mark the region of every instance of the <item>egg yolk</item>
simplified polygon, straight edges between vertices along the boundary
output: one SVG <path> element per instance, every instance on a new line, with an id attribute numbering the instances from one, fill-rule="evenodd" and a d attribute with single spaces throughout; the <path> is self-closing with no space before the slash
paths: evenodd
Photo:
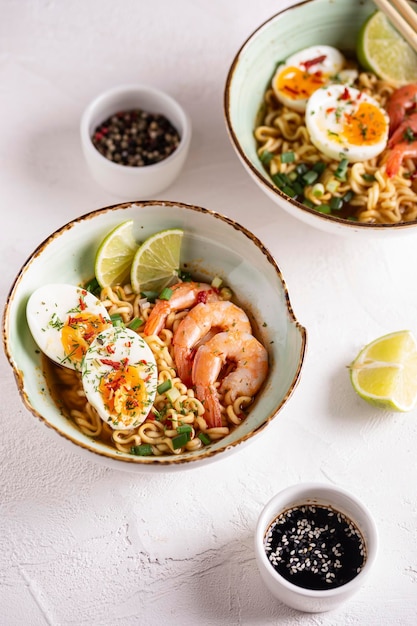
<path id="1" fill-rule="evenodd" d="M 277 75 L 275 85 L 276 89 L 284 94 L 291 99 L 296 100 L 307 99 L 313 93 L 328 82 L 329 76 L 320 71 L 310 73 L 295 66 L 290 66 L 285 68 Z"/>
<path id="2" fill-rule="evenodd" d="M 98 333 L 112 325 L 109 321 L 105 320 L 103 316 L 99 315 L 93 315 L 86 312 L 82 312 L 68 317 L 66 324 L 62 327 L 61 334 L 61 339 L 66 358 L 74 362 L 81 362 L 90 344 Z"/>
<path id="3" fill-rule="evenodd" d="M 144 380 L 140 376 L 139 367 L 128 365 L 108 371 L 110 372 L 102 377 L 99 386 L 99 391 L 101 395 L 105 406 L 109 414 L 117 416 L 123 420 L 123 416 L 128 416 L 130 420 L 134 420 L 136 416 L 143 415 L 143 409 L 148 400 L 148 395 Z"/>
<path id="4" fill-rule="evenodd" d="M 351 145 L 372 145 L 380 141 L 386 132 L 387 128 L 387 122 L 381 110 L 368 102 L 362 102 L 354 113 L 345 115 L 345 120 L 343 128 L 343 136 Z"/>

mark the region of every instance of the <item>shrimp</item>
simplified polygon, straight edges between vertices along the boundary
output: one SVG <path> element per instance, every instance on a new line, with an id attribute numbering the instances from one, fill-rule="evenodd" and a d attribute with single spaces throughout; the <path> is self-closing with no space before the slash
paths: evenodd
<path id="1" fill-rule="evenodd" d="M 169 314 L 172 312 L 186 309 L 193 306 L 199 302 L 210 302 L 219 300 L 219 296 L 215 289 L 208 284 L 196 282 L 180 282 L 170 287 L 172 294 L 169 300 L 158 300 L 152 310 L 145 324 L 143 331 L 145 335 L 158 335 L 162 329 Z"/>
<path id="2" fill-rule="evenodd" d="M 390 119 L 390 135 L 394 132 L 404 120 L 408 110 L 417 109 L 417 83 L 405 85 L 394 91 L 387 102 L 386 109 Z"/>
<path id="3" fill-rule="evenodd" d="M 417 134 L 417 111 L 403 120 L 394 132 L 390 138 L 388 142 L 388 148 L 392 148 L 396 144 L 400 142 L 406 142 L 410 143 L 416 138 Z"/>
<path id="4" fill-rule="evenodd" d="M 395 144 L 393 148 L 389 151 L 388 156 L 386 162 L 386 172 L 388 177 L 391 177 L 397 174 L 402 163 L 405 158 L 417 158 L 417 139 L 411 142 L 403 141 Z"/>
<path id="5" fill-rule="evenodd" d="M 235 363 L 235 368 L 232 372 L 225 376 L 220 385 L 220 393 L 229 391 L 232 402 L 240 395 L 252 396 L 259 390 L 266 377 L 268 370 L 268 356 L 265 347 L 252 335 L 246 332 L 230 331 L 228 332 L 220 332 L 207 342 L 199 347 L 196 353 L 192 370 L 192 377 L 197 397 L 204 405 L 205 410 L 204 417 L 209 428 L 222 425 L 221 414 L 221 406 L 216 385 L 217 380 L 224 365 L 231 361 Z"/>
<path id="6" fill-rule="evenodd" d="M 245 312 L 239 307 L 229 301 L 217 301 L 219 302 L 200 303 L 193 307 L 179 325 L 173 337 L 174 357 L 179 377 L 186 385 L 190 386 L 192 365 L 193 350 L 201 340 L 207 340 L 213 332 L 235 330 L 244 333 L 252 333 L 251 324 Z"/>

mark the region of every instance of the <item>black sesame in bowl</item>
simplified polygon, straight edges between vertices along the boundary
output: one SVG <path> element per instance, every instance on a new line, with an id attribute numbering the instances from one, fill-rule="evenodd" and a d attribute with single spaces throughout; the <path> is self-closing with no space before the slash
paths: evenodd
<path id="1" fill-rule="evenodd" d="M 92 142 L 96 149 L 106 158 L 118 164 L 133 167 L 140 167 L 157 163 L 165 159 L 176 150 L 180 142 L 180 137 L 178 132 L 168 119 L 162 114 L 149 112 L 139 109 L 128 110 L 116 112 L 96 127 L 92 136 Z"/>
<path id="2" fill-rule="evenodd" d="M 366 552 L 365 543 L 361 533 L 355 523 L 342 513 L 331 507 L 315 504 L 303 504 L 288 509 L 275 518 L 267 530 L 264 540 L 264 548 L 269 561 L 274 569 L 286 580 L 302 588 L 314 590 L 325 590 L 335 588 L 345 584 L 354 578 L 362 569 L 366 560 Z"/>

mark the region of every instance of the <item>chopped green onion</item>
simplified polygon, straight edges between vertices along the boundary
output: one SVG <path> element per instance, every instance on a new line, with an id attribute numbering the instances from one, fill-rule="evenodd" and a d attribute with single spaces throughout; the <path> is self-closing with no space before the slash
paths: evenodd
<path id="1" fill-rule="evenodd" d="M 296 193 L 292 187 L 288 185 L 286 185 L 282 188 L 282 192 L 292 198 L 295 197 Z"/>
<path id="2" fill-rule="evenodd" d="M 336 193 L 339 188 L 340 184 L 341 183 L 334 178 L 332 178 L 326 183 L 326 187 L 325 185 L 327 191 L 333 194 Z"/>
<path id="3" fill-rule="evenodd" d="M 211 282 L 211 286 L 216 289 L 219 289 L 221 286 L 223 282 L 223 281 L 219 276 L 215 276 Z"/>
<path id="4" fill-rule="evenodd" d="M 148 456 L 153 455 L 153 452 L 151 444 L 139 444 L 141 445 L 133 446 L 131 449 L 131 454 L 139 456 Z"/>
<path id="5" fill-rule="evenodd" d="M 272 153 L 268 151 L 264 151 L 261 155 L 260 158 L 261 162 L 265 165 L 268 165 L 275 155 Z"/>
<path id="6" fill-rule="evenodd" d="M 192 277 L 189 271 L 183 270 L 180 269 L 178 272 L 178 277 L 181 281 L 186 282 L 190 282 L 192 281 Z"/>
<path id="7" fill-rule="evenodd" d="M 365 173 L 361 175 L 363 179 L 367 182 L 374 182 L 376 179 L 374 175 L 373 174 L 369 174 Z"/>
<path id="8" fill-rule="evenodd" d="M 351 190 L 350 190 L 346 192 L 346 193 L 343 197 L 343 201 L 347 203 L 350 202 L 354 195 L 354 192 Z"/>
<path id="9" fill-rule="evenodd" d="M 207 444 L 211 443 L 211 439 L 210 439 L 209 435 L 203 432 L 198 433 L 198 437 L 202 442 L 205 445 L 209 445 Z"/>
<path id="10" fill-rule="evenodd" d="M 160 300 L 169 300 L 172 296 L 173 292 L 172 289 L 165 287 L 158 296 Z"/>
<path id="11" fill-rule="evenodd" d="M 171 404 L 175 404 L 174 403 L 180 396 L 181 395 L 179 391 L 176 387 L 172 387 L 171 389 L 167 390 L 166 395 Z"/>
<path id="12" fill-rule="evenodd" d="M 329 214 L 331 213 L 331 209 L 329 205 L 327 204 L 323 204 L 321 205 L 315 206 L 316 210 L 321 213 L 325 214 Z"/>
<path id="13" fill-rule="evenodd" d="M 136 330 L 143 324 L 143 320 L 137 317 L 134 317 L 128 325 L 128 329 L 129 328 L 132 330 Z"/>
<path id="14" fill-rule="evenodd" d="M 94 278 L 87 283 L 84 288 L 88 291 L 94 295 L 96 295 L 101 292 L 101 288 L 95 276 Z"/>
<path id="15" fill-rule="evenodd" d="M 158 297 L 158 293 L 154 291 L 144 291 L 140 293 L 142 294 L 141 295 L 146 298 L 149 302 L 153 303 Z"/>
<path id="16" fill-rule="evenodd" d="M 308 199 L 306 198 L 305 197 L 302 201 L 302 202 L 306 207 L 311 208 L 315 208 L 316 205 Z"/>
<path id="17" fill-rule="evenodd" d="M 300 163 L 298 164 L 297 164 L 296 168 L 295 168 L 298 175 L 300 175 L 305 174 L 308 170 L 309 169 L 307 164 L 305 163 Z"/>
<path id="18" fill-rule="evenodd" d="M 157 393 L 160 395 L 171 389 L 172 389 L 172 381 L 171 379 L 167 379 L 157 386 Z"/>
<path id="19" fill-rule="evenodd" d="M 290 172 L 289 172 L 287 176 L 288 176 L 288 180 L 292 183 L 293 183 L 297 180 L 298 176 L 297 172 L 294 170 Z"/>
<path id="20" fill-rule="evenodd" d="M 283 152 L 281 155 L 281 162 L 284 163 L 290 163 L 294 162 L 295 158 L 295 155 L 293 151 L 286 151 L 288 152 Z"/>
<path id="21" fill-rule="evenodd" d="M 179 434 L 186 433 L 191 433 L 192 431 L 192 429 L 191 425 L 187 424 L 185 424 L 177 427 L 177 429 L 176 429 Z"/>
<path id="22" fill-rule="evenodd" d="M 292 186 L 293 189 L 297 196 L 298 195 L 302 195 L 303 191 L 303 186 L 297 181 L 295 181 Z"/>
<path id="23" fill-rule="evenodd" d="M 312 188 L 312 193 L 314 197 L 319 199 L 323 196 L 325 191 L 324 186 L 322 183 L 316 183 Z"/>
<path id="24" fill-rule="evenodd" d="M 320 162 L 316 162 L 312 167 L 312 170 L 318 173 L 319 175 L 323 173 L 326 168 L 326 164 L 324 162 L 318 161 Z"/>
<path id="25" fill-rule="evenodd" d="M 280 188 L 281 188 L 286 185 L 290 182 L 288 178 L 285 174 L 277 173 L 272 176 L 272 178 L 273 182 Z"/>
<path id="26" fill-rule="evenodd" d="M 172 438 L 172 443 L 174 450 L 182 447 L 185 446 L 190 439 L 190 433 L 182 433 Z"/>
<path id="27" fill-rule="evenodd" d="M 348 166 L 348 159 L 344 158 L 339 163 L 334 175 L 337 179 L 341 181 L 345 181 L 346 179 L 347 170 Z"/>
<path id="28" fill-rule="evenodd" d="M 223 300 L 229 301 L 232 299 L 233 295 L 233 294 L 232 290 L 228 287 L 222 287 L 220 290 L 220 298 Z"/>
<path id="29" fill-rule="evenodd" d="M 309 171 L 305 173 L 302 177 L 303 182 L 307 185 L 311 185 L 312 184 L 318 179 L 319 175 L 319 173 L 313 170 L 309 170 Z"/>
<path id="30" fill-rule="evenodd" d="M 343 199 L 340 197 L 332 197 L 330 201 L 330 208 L 333 210 L 339 210 L 342 208 L 343 204 Z"/>
<path id="31" fill-rule="evenodd" d="M 118 313 L 115 313 L 109 316 L 113 325 L 113 326 L 117 327 L 125 325 L 124 324 L 122 316 Z"/>

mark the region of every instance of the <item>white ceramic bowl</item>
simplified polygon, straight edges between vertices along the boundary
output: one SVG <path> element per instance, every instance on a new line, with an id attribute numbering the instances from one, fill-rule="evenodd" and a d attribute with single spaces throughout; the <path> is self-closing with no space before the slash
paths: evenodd
<path id="1" fill-rule="evenodd" d="M 261 577 L 270 591 L 277 599 L 291 607 L 304 612 L 324 612 L 334 609 L 347 600 L 360 589 L 368 576 L 373 566 L 377 555 L 378 545 L 378 535 L 376 525 L 370 512 L 355 496 L 342 488 L 318 483 L 305 483 L 288 487 L 273 497 L 266 505 L 262 511 L 257 524 L 255 535 L 255 554 Z M 264 545 L 264 539 L 267 531 L 273 521 L 282 513 L 290 508 L 303 504 L 315 504 L 333 508 L 351 520 L 359 530 L 364 540 L 366 559 L 361 571 L 350 581 L 338 587 L 326 590 L 316 590 L 306 589 L 289 582 L 275 570 L 267 556 Z"/>
<path id="2" fill-rule="evenodd" d="M 89 169 L 94 179 L 105 189 L 121 199 L 146 198 L 153 197 L 173 183 L 180 173 L 186 160 L 191 139 L 191 122 L 188 115 L 178 102 L 166 93 L 146 85 L 121 85 L 102 93 L 89 104 L 82 117 L 80 128 L 82 149 Z M 138 108 L 151 113 L 157 113 L 165 116 L 177 130 L 180 136 L 180 143 L 174 152 L 165 159 L 157 163 L 140 167 L 129 166 L 118 164 L 106 158 L 94 146 L 91 138 L 97 126 L 115 112 Z"/>
<path id="3" fill-rule="evenodd" d="M 137 471 L 151 471 L 181 469 L 198 466 L 225 457 L 241 448 L 268 425 L 284 406 L 294 390 L 299 379 L 306 349 L 306 330 L 297 322 L 291 307 L 288 291 L 281 273 L 274 259 L 257 238 L 242 226 L 219 214 L 199 207 L 165 201 L 150 201 L 124 204 L 104 208 L 76 219 L 55 232 L 36 249 L 19 272 L 10 291 L 3 315 L 3 344 L 22 398 L 29 411 L 77 449 L 113 467 Z M 49 395 L 41 364 L 41 358 L 27 325 L 25 311 L 28 298 L 37 287 L 47 283 L 85 284 L 93 277 L 95 252 L 102 238 L 117 225 L 128 219 L 134 219 L 134 233 L 137 241 L 143 241 L 148 236 L 165 228 L 183 227 L 182 264 L 186 263 L 189 271 L 200 279 L 216 276 L 222 276 L 239 297 L 242 304 L 259 322 L 260 339 L 268 349 L 270 362 L 269 375 L 248 416 L 237 429 L 224 438 L 192 453 L 157 457 L 142 457 L 117 452 L 104 444 L 83 435 L 70 421 L 63 417 Z"/>
<path id="4" fill-rule="evenodd" d="M 309 0 L 279 12 L 255 30 L 241 47 L 234 59 L 227 77 L 224 96 L 224 104 L 226 125 L 232 144 L 248 174 L 273 202 L 294 217 L 314 227 L 336 234 L 368 237 L 375 236 L 382 237 L 417 232 L 417 222 L 394 224 L 361 224 L 320 213 L 288 197 L 274 185 L 257 155 L 254 135 L 255 121 L 262 102 L 265 90 L 270 82 L 278 63 L 297 51 L 318 44 L 326 44 L 354 54 L 358 32 L 366 17 L 377 8 L 372 0 Z"/>

